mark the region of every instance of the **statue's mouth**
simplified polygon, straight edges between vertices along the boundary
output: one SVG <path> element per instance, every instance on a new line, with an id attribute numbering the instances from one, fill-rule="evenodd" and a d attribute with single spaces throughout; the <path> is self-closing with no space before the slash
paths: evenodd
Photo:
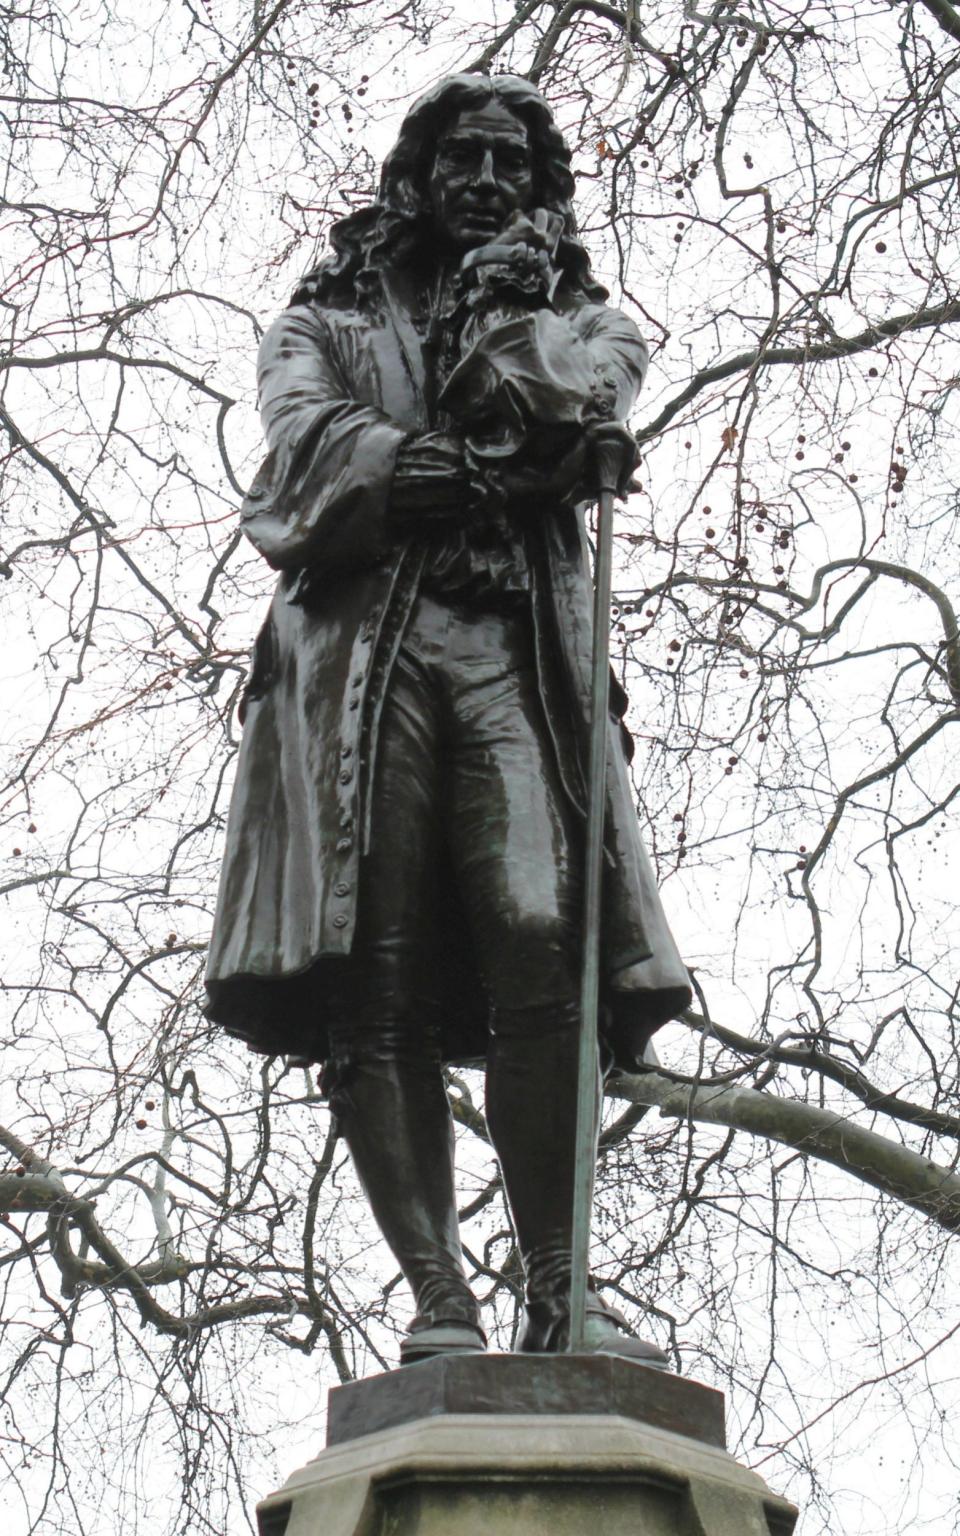
<path id="1" fill-rule="evenodd" d="M 461 205 L 457 212 L 460 223 L 480 230 L 485 233 L 497 233 L 502 226 L 504 219 L 504 214 L 501 210 L 487 207 L 481 208 Z"/>

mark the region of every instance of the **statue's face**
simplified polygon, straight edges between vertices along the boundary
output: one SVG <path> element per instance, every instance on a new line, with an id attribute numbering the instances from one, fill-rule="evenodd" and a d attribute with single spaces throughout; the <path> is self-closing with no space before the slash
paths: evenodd
<path id="1" fill-rule="evenodd" d="M 438 139 L 429 186 L 435 231 L 442 242 L 461 253 L 494 239 L 511 213 L 532 207 L 534 181 L 532 157 L 525 125 L 508 109 L 493 98 L 482 107 L 463 111 Z"/>

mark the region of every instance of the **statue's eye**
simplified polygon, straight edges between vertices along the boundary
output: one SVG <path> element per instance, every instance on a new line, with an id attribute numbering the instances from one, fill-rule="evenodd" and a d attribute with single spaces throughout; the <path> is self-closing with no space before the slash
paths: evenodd
<path id="1" fill-rule="evenodd" d="M 499 151 L 497 158 L 502 168 L 511 173 L 517 173 L 527 169 L 528 159 L 526 152 L 519 148 L 504 148 Z"/>

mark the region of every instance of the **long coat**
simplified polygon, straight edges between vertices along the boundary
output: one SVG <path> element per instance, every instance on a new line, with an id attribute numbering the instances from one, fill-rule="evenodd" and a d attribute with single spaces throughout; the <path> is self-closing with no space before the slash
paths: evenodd
<path id="1" fill-rule="evenodd" d="M 410 435 L 430 430 L 427 365 L 398 280 L 388 272 L 383 279 L 384 302 L 364 311 L 292 305 L 272 325 L 261 346 L 257 379 L 268 453 L 242 506 L 243 531 L 281 576 L 266 622 L 256 641 L 207 974 L 208 1016 L 259 1051 L 324 1060 L 331 1010 L 349 1005 L 349 966 L 369 828 L 380 713 L 421 578 L 425 545 L 390 516 L 391 485 L 398 448 Z M 615 1060 L 634 1067 L 654 1030 L 689 1004 L 689 980 L 670 933 L 640 834 L 627 772 L 630 742 L 621 722 L 626 700 L 616 683 L 611 692 L 603 935 L 605 1032 Z M 578 740 L 577 762 L 558 746 L 566 792 L 581 809 L 588 733 L 592 616 L 583 509 L 550 504 L 529 518 L 535 646 L 544 709 L 555 741 Z M 573 346 L 616 392 L 616 416 L 628 417 L 646 368 L 646 349 L 633 323 L 616 310 L 561 289 L 553 304 Z M 483 990 L 475 971 L 465 920 L 451 876 L 436 952 L 447 1060 L 473 1059 L 485 1053 Z"/>

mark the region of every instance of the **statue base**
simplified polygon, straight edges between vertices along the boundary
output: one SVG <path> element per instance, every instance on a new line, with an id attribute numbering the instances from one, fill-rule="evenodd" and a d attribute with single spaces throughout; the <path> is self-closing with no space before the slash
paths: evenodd
<path id="1" fill-rule="evenodd" d="M 331 1390 L 327 1449 L 257 1507 L 259 1536 L 451 1536 L 581 1536 L 593 1528 L 607 1536 L 791 1536 L 798 1512 L 725 1451 L 722 1395 L 708 1387 L 616 1357 L 476 1355 L 435 1359 Z"/>

